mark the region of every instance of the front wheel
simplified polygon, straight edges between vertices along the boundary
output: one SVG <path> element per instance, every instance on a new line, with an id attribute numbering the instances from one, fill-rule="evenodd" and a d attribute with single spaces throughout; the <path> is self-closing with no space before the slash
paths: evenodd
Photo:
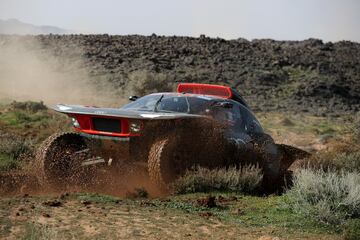
<path id="1" fill-rule="evenodd" d="M 83 168 L 82 163 L 85 157 L 84 153 L 87 151 L 87 147 L 84 138 L 78 134 L 74 133 L 58 133 L 51 136 L 43 142 L 42 146 L 39 148 L 36 159 L 38 174 L 41 183 L 45 183 L 51 187 L 57 189 L 65 189 L 69 187 L 76 187 L 85 186 L 90 182 L 91 170 Z"/>

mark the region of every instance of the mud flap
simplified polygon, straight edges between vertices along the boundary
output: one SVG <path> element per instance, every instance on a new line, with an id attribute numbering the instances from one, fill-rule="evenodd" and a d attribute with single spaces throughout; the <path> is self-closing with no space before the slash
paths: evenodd
<path id="1" fill-rule="evenodd" d="M 292 163 L 296 161 L 297 160 L 299 160 L 307 158 L 311 156 L 311 154 L 305 151 L 295 147 L 283 144 L 276 144 L 278 148 L 282 155 L 281 162 L 281 171 L 284 172 L 292 165 Z"/>

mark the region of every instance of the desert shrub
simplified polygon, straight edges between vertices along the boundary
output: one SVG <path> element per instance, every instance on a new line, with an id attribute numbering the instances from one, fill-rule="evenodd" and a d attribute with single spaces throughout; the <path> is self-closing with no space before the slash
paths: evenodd
<path id="1" fill-rule="evenodd" d="M 129 81 L 127 85 L 127 89 L 134 94 L 138 96 L 144 96 L 144 95 L 156 92 L 165 92 L 172 91 L 173 87 L 172 82 L 173 82 L 172 77 L 166 74 L 160 73 L 154 73 L 146 71 L 138 71 L 131 73 L 129 76 Z"/>
<path id="2" fill-rule="evenodd" d="M 15 158 L 19 157 L 23 154 L 28 152 L 32 149 L 29 143 L 23 139 L 7 134 L 0 136 L 0 153 L 5 154 L 6 154 Z"/>
<path id="3" fill-rule="evenodd" d="M 31 125 L 35 126 L 36 125 L 38 126 L 42 124 L 46 124 L 49 122 L 50 118 L 51 115 L 46 112 L 47 111 L 42 111 L 34 113 L 28 111 L 20 110 L 11 110 L 13 111 L 8 111 L 0 116 L 0 121 L 5 124 L 7 125 L 11 125 L 13 127 L 20 128 L 20 129 L 28 127 Z"/>
<path id="4" fill-rule="evenodd" d="M 360 172 L 360 151 L 348 152 L 341 152 L 332 151 L 326 152 L 319 153 L 308 159 L 303 162 L 302 165 L 303 167 L 317 170 L 330 171 L 355 171 Z"/>
<path id="5" fill-rule="evenodd" d="M 360 174 L 353 172 L 334 172 L 330 171 L 326 172 L 322 170 L 303 169 L 295 174 L 292 189 L 287 192 L 287 196 L 289 197 L 291 208 L 300 213 L 312 216 L 323 222 L 336 225 L 344 223 L 346 219 L 360 216 Z"/>
<path id="6" fill-rule="evenodd" d="M 32 119 L 29 116 L 29 115 L 22 111 L 14 111 L 14 113 L 15 119 L 17 123 L 25 123 L 30 121 Z"/>
<path id="7" fill-rule="evenodd" d="M 43 110 L 47 110 L 47 108 L 45 104 L 42 101 L 38 102 L 31 101 L 19 102 L 15 101 L 10 104 L 12 105 L 10 105 L 13 110 L 22 110 L 29 111 L 34 113 Z"/>
<path id="8" fill-rule="evenodd" d="M 344 233 L 344 239 L 347 240 L 358 240 L 360 236 L 360 219 L 353 219 L 349 221 L 348 221 L 345 226 Z"/>
<path id="9" fill-rule="evenodd" d="M 261 170 L 258 166 L 250 165 L 248 166 L 244 166 L 239 169 L 232 167 L 227 169 L 223 168 L 210 170 L 210 169 L 198 167 L 188 171 L 173 184 L 173 188 L 174 192 L 179 194 L 199 192 L 222 191 L 227 191 L 243 193 L 253 193 L 257 191 L 262 183 L 263 175 Z"/>
<path id="10" fill-rule="evenodd" d="M 13 169 L 17 167 L 18 166 L 20 162 L 22 157 L 32 152 L 32 148 L 31 144 L 24 140 L 9 134 L 5 134 L 0 136 L 0 171 Z"/>

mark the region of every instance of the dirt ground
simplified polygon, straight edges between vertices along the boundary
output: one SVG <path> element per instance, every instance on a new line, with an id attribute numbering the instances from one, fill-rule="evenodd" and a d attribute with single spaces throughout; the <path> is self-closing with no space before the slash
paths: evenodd
<path id="1" fill-rule="evenodd" d="M 59 196 L 35 197 L 25 195 L 12 198 L 0 198 L 0 239 L 7 239 L 260 239 L 264 240 L 277 239 L 341 239 L 338 235 L 330 235 L 325 233 L 305 232 L 298 229 L 287 228 L 285 222 L 283 228 L 277 225 L 257 226 L 251 226 L 241 221 L 231 221 L 205 208 L 199 211 L 190 208 L 185 209 L 175 204 L 171 207 L 170 198 L 146 199 L 139 199 L 117 198 L 98 195 L 64 194 Z M 241 214 L 240 211 L 232 214 Z"/>

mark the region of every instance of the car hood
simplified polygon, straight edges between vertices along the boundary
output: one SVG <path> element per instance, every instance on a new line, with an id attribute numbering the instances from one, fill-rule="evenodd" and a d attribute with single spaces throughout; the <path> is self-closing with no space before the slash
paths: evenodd
<path id="1" fill-rule="evenodd" d="M 59 104 L 53 107 L 55 111 L 69 115 L 74 114 L 78 114 L 98 116 L 118 117 L 138 119 L 166 119 L 189 118 L 200 118 L 205 116 L 200 115 L 184 113 L 170 112 L 172 113 L 164 112 L 152 112 L 148 111 L 128 110 L 113 108 L 104 108 L 92 107 L 77 105 L 69 105 Z"/>

